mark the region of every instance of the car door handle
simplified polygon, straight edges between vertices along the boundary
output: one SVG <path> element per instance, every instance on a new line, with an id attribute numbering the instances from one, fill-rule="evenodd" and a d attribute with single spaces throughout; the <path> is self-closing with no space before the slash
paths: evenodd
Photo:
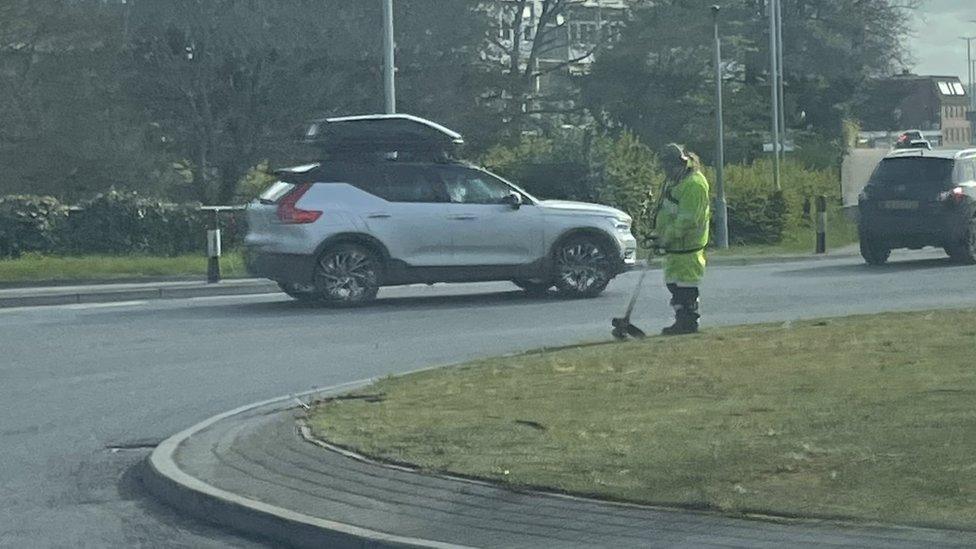
<path id="1" fill-rule="evenodd" d="M 378 212 L 376 213 L 372 213 L 367 215 L 367 218 L 372 219 L 384 219 L 392 217 L 391 214 L 387 213 Z"/>
<path id="2" fill-rule="evenodd" d="M 474 220 L 478 218 L 475 215 L 471 214 L 455 214 L 457 215 L 453 215 L 449 216 L 449 219 L 456 220 Z"/>

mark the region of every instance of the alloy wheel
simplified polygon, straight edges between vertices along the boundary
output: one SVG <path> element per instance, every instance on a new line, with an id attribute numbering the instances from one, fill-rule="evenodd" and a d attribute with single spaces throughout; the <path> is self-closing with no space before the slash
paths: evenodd
<path id="1" fill-rule="evenodd" d="M 556 272 L 557 284 L 560 290 L 579 295 L 587 295 L 601 292 L 612 276 L 610 262 L 607 255 L 597 243 L 587 239 L 580 239 L 569 243 L 560 249 L 556 258 Z"/>
<path id="2" fill-rule="evenodd" d="M 315 275 L 315 283 L 322 297 L 329 303 L 340 305 L 356 305 L 370 300 L 375 296 L 377 289 L 377 261 L 368 251 L 357 246 L 344 246 L 325 254 L 320 258 Z"/>

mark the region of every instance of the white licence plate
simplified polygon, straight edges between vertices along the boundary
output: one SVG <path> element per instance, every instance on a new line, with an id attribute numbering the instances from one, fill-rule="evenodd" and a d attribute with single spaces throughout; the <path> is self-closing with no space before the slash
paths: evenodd
<path id="1" fill-rule="evenodd" d="M 919 201 L 903 200 L 894 200 L 892 201 L 886 201 L 881 204 L 882 208 L 890 210 L 915 210 L 919 208 Z"/>

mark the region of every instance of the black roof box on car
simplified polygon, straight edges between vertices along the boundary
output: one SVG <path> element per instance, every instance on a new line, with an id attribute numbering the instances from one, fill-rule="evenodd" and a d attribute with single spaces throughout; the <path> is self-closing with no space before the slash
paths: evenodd
<path id="1" fill-rule="evenodd" d="M 369 115 L 319 119 L 311 122 L 306 132 L 305 142 L 328 153 L 344 153 L 349 154 L 399 152 L 409 152 L 428 153 L 449 152 L 464 142 L 462 136 L 458 133 L 426 119 L 404 114 L 388 114 L 384 115 Z"/>

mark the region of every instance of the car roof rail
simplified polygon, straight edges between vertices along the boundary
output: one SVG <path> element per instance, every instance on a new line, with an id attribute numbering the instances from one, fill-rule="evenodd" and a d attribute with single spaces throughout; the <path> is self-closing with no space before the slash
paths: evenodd
<path id="1" fill-rule="evenodd" d="M 915 148 L 910 149 L 896 149 L 889 152 L 888 157 L 915 156 L 924 156 L 924 152 L 928 149 Z"/>

